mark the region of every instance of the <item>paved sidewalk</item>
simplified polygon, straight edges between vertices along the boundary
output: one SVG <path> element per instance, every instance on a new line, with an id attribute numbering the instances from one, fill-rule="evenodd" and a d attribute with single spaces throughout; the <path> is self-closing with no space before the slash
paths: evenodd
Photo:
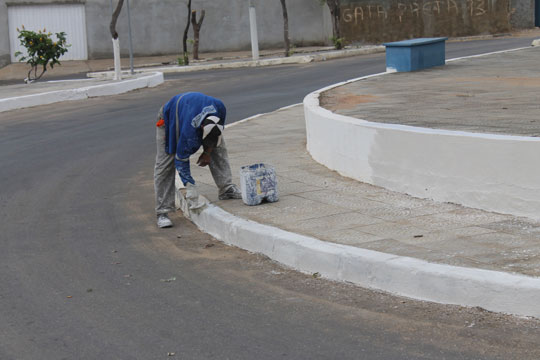
<path id="1" fill-rule="evenodd" d="M 259 118 L 227 128 L 225 134 L 234 177 L 238 182 L 240 166 L 263 162 L 273 165 L 276 169 L 279 183 L 280 201 L 252 207 L 247 206 L 240 200 L 218 201 L 215 186 L 208 170 L 192 166 L 194 179 L 200 184 L 203 196 L 233 215 L 326 241 L 444 264 L 516 273 L 532 276 L 540 276 L 540 224 L 526 219 L 467 208 L 458 205 L 415 198 L 345 178 L 313 161 L 305 148 L 305 127 L 302 106 L 298 106 L 266 115 Z"/>
<path id="2" fill-rule="evenodd" d="M 50 81 L 44 80 L 29 85 L 23 83 L 6 86 L 0 86 L 0 99 L 45 93 L 46 92 L 64 90 L 76 89 L 84 87 L 100 85 L 112 82 L 108 81 L 96 79 L 79 79 L 77 80 L 58 80 Z"/>
<path id="3" fill-rule="evenodd" d="M 0 86 L 0 113 L 28 107 L 43 105 L 72 100 L 80 100 L 94 97 L 115 95 L 146 87 L 156 87 L 164 82 L 163 74 L 158 72 L 139 74 L 124 77 L 121 81 L 109 80 L 87 79 L 38 82 L 30 84 L 20 84 L 16 85 Z"/>
<path id="4" fill-rule="evenodd" d="M 190 66 L 184 67 L 177 66 L 177 56 L 170 55 L 143 57 L 133 57 L 134 69 L 138 71 L 155 71 L 157 68 L 175 66 L 178 68 L 185 68 L 205 66 L 209 67 L 220 65 L 224 67 L 228 64 L 232 64 L 251 60 L 251 51 L 229 51 L 227 52 L 204 53 L 200 54 L 200 60 L 191 60 Z M 43 79 L 43 82 L 52 77 L 67 76 L 75 74 L 84 74 L 85 77 L 87 73 L 110 71 L 114 70 L 113 63 L 113 59 L 92 59 L 94 60 L 64 61 L 60 65 L 48 70 Z M 14 63 L 0 69 L 0 83 L 8 81 L 11 83 L 20 81 L 22 84 L 22 79 L 26 78 L 28 70 L 28 65 L 24 63 Z M 313 46 L 309 47 L 293 48 L 293 57 L 301 57 L 313 55 L 322 55 L 335 52 L 332 47 L 324 46 Z M 279 49 L 260 50 L 260 60 L 279 59 L 284 59 L 283 50 Z M 128 71 L 130 65 L 128 57 L 122 57 L 121 62 L 123 71 Z M 385 51 L 374 46 L 367 46 L 359 48 L 349 48 L 344 50 L 352 51 L 375 48 L 379 51 Z M 342 55 L 346 55 L 346 51 L 341 51 Z"/>

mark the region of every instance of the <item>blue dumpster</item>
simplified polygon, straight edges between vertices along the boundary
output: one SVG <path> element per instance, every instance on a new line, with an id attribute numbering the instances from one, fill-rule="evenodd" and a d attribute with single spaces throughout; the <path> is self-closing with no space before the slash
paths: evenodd
<path id="1" fill-rule="evenodd" d="M 389 43 L 385 43 L 386 49 L 386 61 L 387 71 L 394 72 L 392 71 L 403 72 L 414 71 L 445 64 L 445 42 L 448 38 L 445 37 L 441 38 L 421 38 Z"/>

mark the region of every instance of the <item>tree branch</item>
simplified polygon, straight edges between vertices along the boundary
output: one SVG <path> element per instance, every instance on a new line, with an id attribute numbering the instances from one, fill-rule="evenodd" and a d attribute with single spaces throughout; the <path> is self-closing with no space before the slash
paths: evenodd
<path id="1" fill-rule="evenodd" d="M 124 2 L 124 0 L 119 0 L 115 9 L 112 15 L 111 21 L 109 29 L 112 37 L 113 39 L 117 39 L 118 38 L 118 34 L 116 30 L 116 24 Z"/>
<path id="2" fill-rule="evenodd" d="M 284 33 L 285 53 L 285 57 L 291 56 L 290 55 L 290 40 L 289 35 L 288 18 L 288 14 L 286 4 L 286 0 L 280 0 L 281 2 L 283 13 L 284 29 Z"/>
<path id="3" fill-rule="evenodd" d="M 193 31 L 194 36 L 193 51 L 193 59 L 195 60 L 199 60 L 199 53 L 198 55 L 199 43 L 200 31 L 204 18 L 205 14 L 205 10 L 202 10 L 200 19 L 197 23 L 197 17 L 196 10 L 191 11 L 191 20 Z"/>
<path id="4" fill-rule="evenodd" d="M 187 38 L 190 25 L 191 10 L 191 6 L 192 0 L 189 0 L 187 5 L 188 9 L 188 14 L 186 26 L 183 36 L 183 53 L 184 65 L 188 65 L 189 63 L 189 59 L 187 49 Z"/>

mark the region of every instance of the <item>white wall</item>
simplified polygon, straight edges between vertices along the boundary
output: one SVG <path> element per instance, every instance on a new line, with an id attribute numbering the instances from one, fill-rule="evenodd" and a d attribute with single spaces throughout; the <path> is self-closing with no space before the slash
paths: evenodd
<path id="1" fill-rule="evenodd" d="M 315 160 L 340 174 L 368 183 L 421 198 L 430 198 L 437 201 L 458 203 L 470 207 L 531 218 L 540 220 L 540 167 L 536 165 L 540 150 L 540 138 L 492 135 L 429 129 L 398 125 L 374 123 L 335 114 L 319 106 L 318 95 L 323 89 L 306 96 L 304 102 L 307 136 L 307 149 Z"/>
<path id="2" fill-rule="evenodd" d="M 182 38 L 187 18 L 186 0 L 130 0 L 132 26 L 133 48 L 135 55 L 180 54 L 182 47 Z M 198 0 L 192 2 L 192 9 L 197 11 L 198 18 L 202 9 L 206 12 L 200 35 L 200 51 L 205 52 L 250 49 L 249 9 L 247 0 Z M 332 32 L 327 6 L 321 6 L 318 0 L 288 0 L 290 36 L 293 43 L 318 44 L 328 43 Z M 110 6 L 108 0 L 87 0 L 86 9 L 89 52 L 91 58 L 111 57 L 109 28 L 110 18 Z M 283 46 L 283 24 L 280 0 L 255 0 L 260 45 L 261 49 L 279 47 Z M 128 54 L 128 23 L 126 3 L 125 2 L 117 24 L 122 54 Z M 191 28 L 187 38 L 193 39 L 193 33 Z"/>
<path id="3" fill-rule="evenodd" d="M 7 7 L 4 1 L 0 1 L 0 60 L 0 68 L 10 63 L 10 49 L 8 31 L 8 20 Z"/>

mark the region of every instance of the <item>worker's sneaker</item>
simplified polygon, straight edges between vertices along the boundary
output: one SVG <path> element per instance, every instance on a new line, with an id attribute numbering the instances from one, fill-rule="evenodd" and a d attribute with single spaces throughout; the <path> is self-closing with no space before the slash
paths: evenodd
<path id="1" fill-rule="evenodd" d="M 159 214 L 157 217 L 157 226 L 160 228 L 166 228 L 171 227 L 173 226 L 172 222 L 169 218 L 167 214 Z"/>
<path id="2" fill-rule="evenodd" d="M 231 185 L 225 192 L 219 195 L 219 200 L 237 199 L 241 199 L 242 197 L 240 190 L 238 189 L 236 185 Z"/>

